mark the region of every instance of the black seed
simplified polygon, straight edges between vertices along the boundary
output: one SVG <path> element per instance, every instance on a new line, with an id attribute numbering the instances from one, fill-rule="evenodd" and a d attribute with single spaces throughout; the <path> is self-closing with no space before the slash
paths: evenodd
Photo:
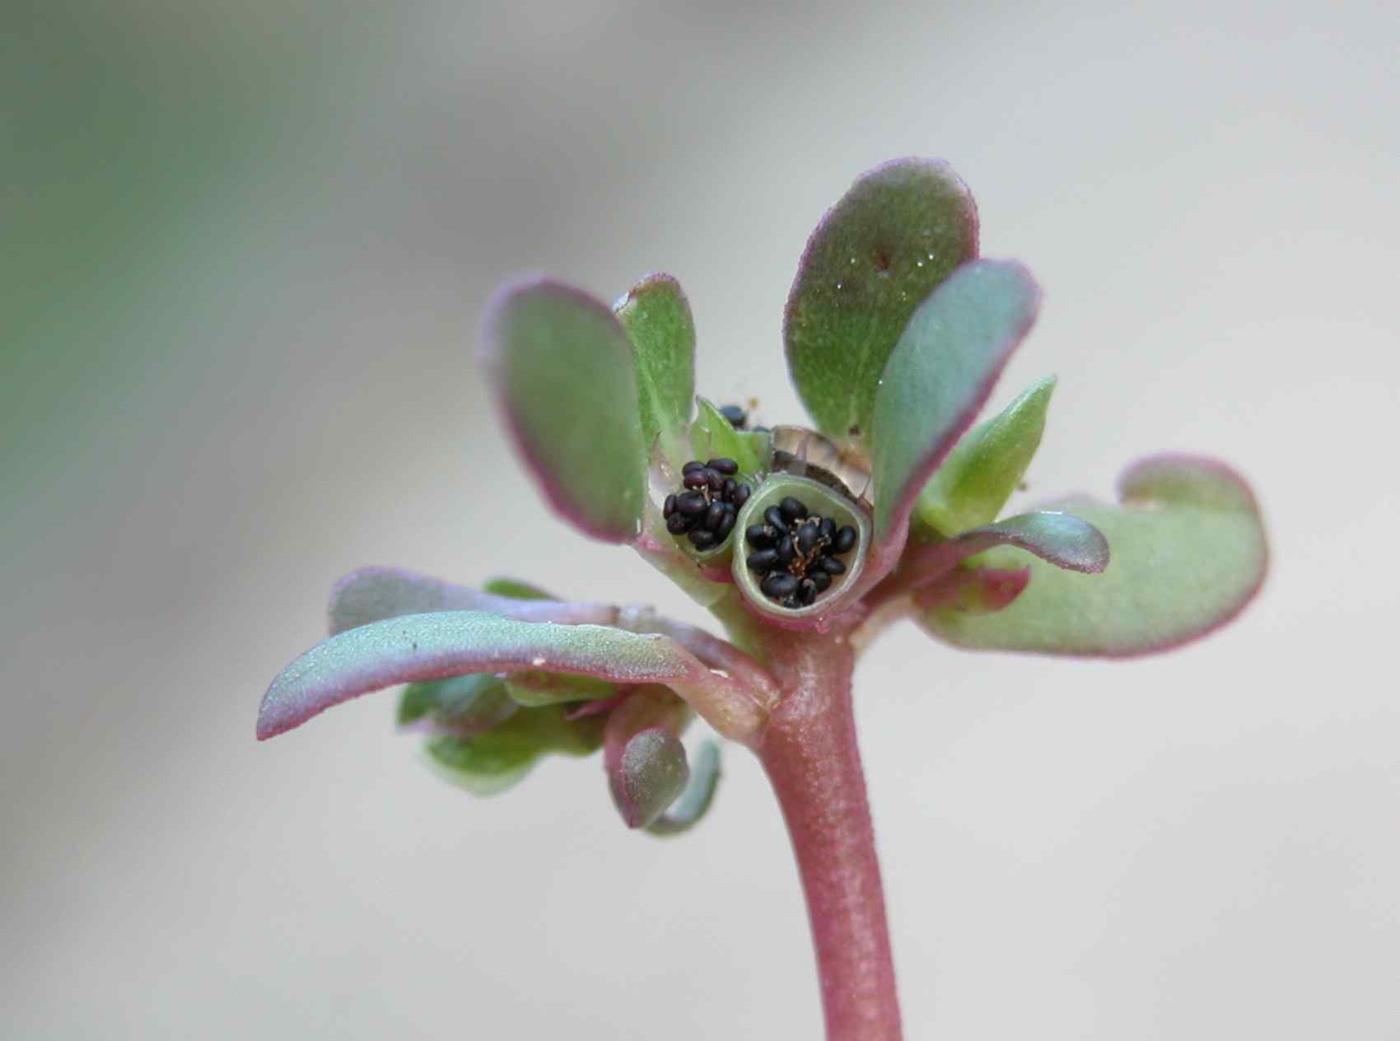
<path id="1" fill-rule="evenodd" d="M 705 473 L 707 477 L 709 486 L 713 491 L 717 493 L 721 491 L 726 479 L 722 474 L 715 470 L 711 469 L 707 469 Z"/>
<path id="2" fill-rule="evenodd" d="M 711 548 L 719 542 L 713 532 L 698 528 L 689 532 L 688 537 L 695 547 L 702 550 Z"/>
<path id="3" fill-rule="evenodd" d="M 751 493 L 750 486 L 746 483 L 739 483 L 731 498 L 733 502 L 736 506 L 743 506 L 748 499 Z"/>
<path id="4" fill-rule="evenodd" d="M 842 574 L 846 569 L 845 564 L 835 557 L 829 556 L 824 556 L 817 561 L 817 567 L 834 576 Z"/>
<path id="5" fill-rule="evenodd" d="M 798 602 L 804 606 L 810 605 L 814 601 L 817 591 L 814 580 L 810 578 L 804 578 L 799 584 L 797 595 Z"/>
<path id="6" fill-rule="evenodd" d="M 836 553 L 841 554 L 847 553 L 854 547 L 857 540 L 857 534 L 855 529 L 850 525 L 841 527 L 837 532 L 833 542 L 833 548 Z"/>
<path id="7" fill-rule="evenodd" d="M 712 469 L 727 476 L 732 476 L 738 472 L 738 464 L 734 459 L 727 457 L 720 457 L 708 460 L 707 466 Z"/>
<path id="8" fill-rule="evenodd" d="M 751 525 L 746 529 L 745 538 L 749 545 L 756 548 L 765 548 L 771 546 L 773 542 L 773 533 L 765 525 Z"/>
<path id="9" fill-rule="evenodd" d="M 807 507 L 794 497 L 788 496 L 783 499 L 780 504 L 780 509 L 784 517 L 794 521 L 806 517 L 808 513 Z"/>
<path id="10" fill-rule="evenodd" d="M 699 460 L 692 460 L 685 463 L 682 470 L 683 474 L 687 474 L 693 472 L 706 469 L 705 463 Z"/>
<path id="11" fill-rule="evenodd" d="M 708 471 L 702 470 L 697 470 L 684 473 L 682 482 L 685 488 L 696 489 L 703 488 L 708 485 Z"/>
<path id="12" fill-rule="evenodd" d="M 700 515 L 709 507 L 705 496 L 697 491 L 691 491 L 677 496 L 677 512 L 693 517 Z"/>
<path id="13" fill-rule="evenodd" d="M 748 556 L 746 562 L 750 569 L 761 574 L 773 570 L 779 563 L 776 551 L 772 549 L 762 549 Z"/>
<path id="14" fill-rule="evenodd" d="M 724 504 L 720 502 L 712 502 L 708 510 L 705 515 L 704 526 L 711 531 L 716 531 L 725 517 L 727 512 Z"/>
<path id="15" fill-rule="evenodd" d="M 780 600 L 793 594 L 798 586 L 798 579 L 792 575 L 785 572 L 775 572 L 768 575 L 763 581 L 760 587 L 763 593 L 771 599 Z"/>
<path id="16" fill-rule="evenodd" d="M 737 517 L 737 513 L 730 509 L 725 513 L 724 517 L 715 531 L 717 538 L 722 541 L 728 537 L 734 528 Z"/>
<path id="17" fill-rule="evenodd" d="M 726 478 L 721 488 L 721 497 L 726 501 L 732 501 L 734 495 L 737 489 L 737 483 L 731 478 Z"/>
<path id="18" fill-rule="evenodd" d="M 674 514 L 676 507 L 676 494 L 670 494 L 665 499 L 663 507 L 663 516 L 668 519 Z"/>
<path id="19" fill-rule="evenodd" d="M 790 563 L 796 558 L 796 553 L 793 541 L 790 537 L 784 536 L 778 543 L 776 547 L 776 551 L 779 558 L 785 565 Z"/>
<path id="20" fill-rule="evenodd" d="M 787 522 L 782 513 L 777 506 L 771 506 L 764 511 L 764 519 L 768 526 L 779 532 L 787 532 Z"/>
<path id="21" fill-rule="evenodd" d="M 814 584 L 817 593 L 823 592 L 831 585 L 832 579 L 830 575 L 824 570 L 814 570 L 809 575 L 810 579 Z"/>
<path id="22" fill-rule="evenodd" d="M 736 429 L 743 429 L 747 421 L 747 414 L 744 409 L 737 405 L 724 405 L 719 408 L 720 414 Z"/>
<path id="23" fill-rule="evenodd" d="M 692 519 L 678 512 L 672 514 L 666 521 L 667 530 L 674 535 L 678 535 L 683 534 L 689 530 L 693 523 Z"/>
<path id="24" fill-rule="evenodd" d="M 810 524 L 803 524 L 796 530 L 795 542 L 798 549 L 804 556 L 809 555 L 816 546 L 819 539 L 817 526 Z"/>
<path id="25" fill-rule="evenodd" d="M 771 433 L 770 428 L 763 426 L 753 427 L 752 433 Z"/>
<path id="26" fill-rule="evenodd" d="M 829 543 L 833 542 L 836 536 L 837 529 L 834 519 L 827 517 L 821 520 L 819 527 L 820 534 L 823 539 Z"/>

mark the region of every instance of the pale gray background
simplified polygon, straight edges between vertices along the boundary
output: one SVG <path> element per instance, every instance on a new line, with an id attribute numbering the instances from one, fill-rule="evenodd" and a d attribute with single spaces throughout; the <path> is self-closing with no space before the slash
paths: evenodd
<path id="1" fill-rule="evenodd" d="M 480 310 L 495 282 L 522 269 L 546 269 L 610 298 L 648 269 L 673 271 L 691 294 L 701 337 L 700 389 L 719 401 L 755 394 L 770 421 L 799 416 L 780 358 L 780 310 L 805 234 L 860 169 L 897 154 L 947 156 L 979 196 L 985 254 L 1025 258 L 1046 289 L 1044 314 L 992 403 L 1050 371 L 1061 377 L 1031 492 L 1108 491 L 1121 463 L 1158 448 L 1214 452 L 1240 465 L 1262 492 L 1276 561 L 1265 595 L 1235 627 L 1180 654 L 1125 665 L 966 656 L 902 629 L 881 642 L 858 675 L 861 717 L 910 1039 L 1384 1039 L 1400 1037 L 1400 698 L 1395 694 L 1396 574 L 1400 128 L 1395 5 L 1359 2 L 1012 3 L 796 6 L 651 2 L 191 4 L 115 3 L 54 28 L 19 3 L 6 41 L 51 82 L 6 102 L 12 122 L 53 101 L 54 82 L 80 83 L 65 148 L 126 103 L 142 144 L 149 110 L 214 98 L 197 147 L 182 129 L 156 141 L 197 196 L 163 223 L 141 215 L 63 303 L 53 343 L 91 345 L 91 360 L 11 388 L 37 415 L 9 432 L 0 564 L 4 724 L 0 779 L 0 1030 L 15 1038 L 816 1038 L 819 1019 L 803 911 L 774 805 L 753 762 L 733 752 L 711 821 L 679 842 L 627 834 L 615 820 L 597 762 L 550 761 L 507 799 L 478 803 L 435 780 L 391 726 L 392 698 L 363 700 L 267 746 L 251 738 L 256 701 L 275 670 L 318 637 L 328 584 L 360 563 L 399 563 L 470 581 L 504 569 L 589 597 L 647 599 L 695 621 L 700 614 L 628 552 L 591 544 L 554 524 L 511 458 L 470 362 Z M 136 88 L 123 102 L 94 78 L 85 50 L 127 60 Z M 103 145 L 83 175 L 104 190 Z M 35 178 L 4 197 L 19 217 Z M 11 136 L 20 159 L 49 144 Z"/>

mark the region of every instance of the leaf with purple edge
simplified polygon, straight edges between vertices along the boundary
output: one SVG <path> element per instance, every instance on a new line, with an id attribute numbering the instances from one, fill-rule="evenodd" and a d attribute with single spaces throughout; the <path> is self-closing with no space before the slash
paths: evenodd
<path id="1" fill-rule="evenodd" d="M 582 291 L 548 280 L 536 280 L 504 290 L 493 302 L 484 340 L 482 360 L 497 390 L 517 446 L 550 503 L 568 520 L 591 537 L 615 543 L 628 542 L 637 532 L 643 508 L 647 465 L 631 339 L 608 307 Z"/>
<path id="2" fill-rule="evenodd" d="M 977 255 L 977 213 L 970 191 L 945 162 L 908 158 L 891 161 L 863 174 L 821 220 L 808 241 L 786 304 L 784 338 L 791 378 L 817 427 L 836 440 L 858 439 L 869 432 L 878 382 L 887 360 L 916 307 L 961 264 Z"/>
<path id="3" fill-rule="evenodd" d="M 883 542 L 899 535 L 922 488 L 981 409 L 1006 361 L 1034 322 L 1040 294 L 1028 271 L 1017 262 L 978 260 L 961 266 L 916 310 L 890 356 L 880 381 L 871 428 L 876 538 Z"/>
<path id="4" fill-rule="evenodd" d="M 1211 632 L 1235 616 L 1257 592 L 1266 572 L 1268 551 L 1257 503 L 1245 481 L 1224 463 L 1197 457 L 1171 455 L 1148 458 L 1129 467 L 1119 480 L 1120 507 L 1074 501 L 1073 512 L 1103 531 L 1112 549 L 1112 561 L 1101 575 L 1080 575 L 1032 560 L 1030 586 L 1002 612 L 976 617 L 944 608 L 924 612 L 921 622 L 934 634 L 962 647 L 1063 655 L 1126 657 L 1169 649 Z M 979 565 L 1006 568 L 1025 560 L 1013 550 L 1000 547 L 975 558 Z"/>
<path id="5" fill-rule="evenodd" d="M 504 684 L 510 698 L 519 705 L 531 707 L 604 699 L 614 696 L 617 692 L 614 684 L 589 676 L 581 676 L 530 670 L 507 675 L 504 679 Z"/>
<path id="6" fill-rule="evenodd" d="M 1035 383 L 996 416 L 975 426 L 958 441 L 920 493 L 914 514 L 922 526 L 948 537 L 994 521 L 1020 482 L 1041 441 L 1049 402 L 1057 380 L 1052 375 Z"/>
<path id="7" fill-rule="evenodd" d="M 726 457 L 736 460 L 741 475 L 752 476 L 764 469 L 767 442 L 766 435 L 756 432 L 736 430 L 713 403 L 702 397 L 696 397 L 697 415 L 691 429 L 691 447 L 699 459 Z"/>
<path id="8" fill-rule="evenodd" d="M 258 716 L 257 735 L 262 740 L 290 730 L 330 707 L 363 694 L 399 684 L 478 672 L 552 671 L 592 676 L 621 683 L 673 683 L 707 672 L 698 662 L 667 637 L 637 634 L 604 626 L 522 622 L 480 612 L 455 611 L 397 617 L 350 629 L 319 644 L 287 666 L 266 692 Z"/>
<path id="9" fill-rule="evenodd" d="M 707 740 L 700 745 L 690 766 L 690 778 L 684 790 L 666 811 L 645 827 L 648 832 L 658 836 L 671 836 L 681 834 L 689 830 L 705 816 L 711 806 L 721 773 L 720 766 L 720 750 L 717 742 Z"/>
<path id="10" fill-rule="evenodd" d="M 1059 568 L 1086 573 L 1101 573 L 1110 562 L 1110 547 L 1103 534 L 1093 525 L 1071 513 L 1047 510 L 1020 515 L 965 532 L 953 539 L 927 544 L 906 552 L 905 574 L 909 585 L 915 586 L 934 581 L 966 559 L 998 546 L 1010 546 L 1030 553 Z"/>
<path id="11" fill-rule="evenodd" d="M 683 435 L 688 424 L 694 392 L 694 369 L 695 327 L 689 304 L 676 279 L 666 274 L 652 274 L 631 288 L 615 305 L 615 311 L 633 346 L 643 439 L 647 447 L 659 441 L 663 452 L 675 467 L 682 465 Z"/>

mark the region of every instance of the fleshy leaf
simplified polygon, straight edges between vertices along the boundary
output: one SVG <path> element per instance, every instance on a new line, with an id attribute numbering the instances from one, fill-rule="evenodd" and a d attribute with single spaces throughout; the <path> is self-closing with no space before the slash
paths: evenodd
<path id="1" fill-rule="evenodd" d="M 1040 293 L 1026 268 L 1016 262 L 979 260 L 960 267 L 915 312 L 888 361 L 879 385 L 872 426 L 876 538 L 881 541 L 898 536 L 923 486 L 973 420 L 989 394 L 1007 359 L 1032 325 Z"/>
<path id="2" fill-rule="evenodd" d="M 913 596 L 914 605 L 923 612 L 939 608 L 950 608 L 964 613 L 981 614 L 990 613 L 1004 609 L 1024 591 L 1031 577 L 1029 567 L 1008 570 L 980 567 L 957 567 L 946 573 L 934 582 L 916 589 Z"/>
<path id="3" fill-rule="evenodd" d="M 683 744 L 663 727 L 654 726 L 634 734 L 622 749 L 616 769 L 610 772 L 610 785 L 615 803 L 629 828 L 649 826 L 672 804 L 685 788 L 689 777 L 689 769 Z"/>
<path id="4" fill-rule="evenodd" d="M 878 382 L 891 352 L 916 308 L 955 268 L 977 255 L 977 213 L 969 190 L 944 162 L 911 158 L 892 161 L 863 174 L 820 222 L 808 241 L 786 304 L 784 334 L 788 367 L 801 399 L 820 430 L 837 439 L 858 438 L 870 430 Z"/>
<path id="5" fill-rule="evenodd" d="M 273 682 L 263 699 L 256 729 L 261 740 L 290 730 L 335 704 L 390 686 L 476 672 L 554 671 L 593 676 L 621 683 L 668 683 L 708 672 L 669 638 L 631 633 L 603 626 L 522 622 L 480 612 L 453 611 L 396 617 L 351 629 L 324 641 L 290 664 Z"/>
<path id="6" fill-rule="evenodd" d="M 369 567 L 350 573 L 337 582 L 332 591 L 328 613 L 330 634 L 334 635 L 370 623 L 405 615 L 449 611 L 484 611 L 526 621 L 555 621 L 563 623 L 613 624 L 617 610 L 607 605 L 555 601 L 544 595 L 525 597 L 518 594 L 532 588 L 513 583 L 508 593 L 482 591 L 415 572 L 395 568 Z"/>
<path id="7" fill-rule="evenodd" d="M 994 521 L 1022 478 L 1041 441 L 1048 405 L 1055 386 L 1055 377 L 1045 377 L 1021 394 L 999 415 L 975 426 L 958 442 L 922 490 L 915 509 L 918 520 L 943 536 L 950 536 Z"/>
<path id="8" fill-rule="evenodd" d="M 610 542 L 628 542 L 637 532 L 643 505 L 646 459 L 631 341 L 611 310 L 582 291 L 547 280 L 536 280 L 504 290 L 493 302 L 484 340 L 483 362 L 496 387 L 518 447 L 552 506 L 588 535 Z"/>
<path id="9" fill-rule="evenodd" d="M 682 436 L 688 424 L 694 391 L 695 326 L 689 305 L 677 281 L 669 275 L 655 273 L 635 285 L 615 306 L 616 314 L 633 345 L 642 429 L 645 445 L 650 446 L 659 440 L 664 453 L 677 468 L 684 460 L 675 457 L 683 450 Z"/>
<path id="10" fill-rule="evenodd" d="M 684 790 L 669 809 L 647 826 L 647 830 L 654 835 L 669 836 L 686 832 L 702 819 L 711 806 L 720 776 L 720 749 L 715 741 L 705 741 L 698 749 L 690 769 L 690 779 Z"/>
<path id="11" fill-rule="evenodd" d="M 741 474 L 751 476 L 762 470 L 765 450 L 765 437 L 760 433 L 736 430 L 711 402 L 702 397 L 696 397 L 697 415 L 691 430 L 691 446 L 697 457 L 703 459 L 722 457 L 734 458 Z"/>
<path id="12" fill-rule="evenodd" d="M 499 793 L 519 782 L 543 755 L 552 753 L 576 756 L 586 755 L 599 748 L 602 738 L 602 723 L 596 719 L 570 720 L 557 706 L 520 711 L 499 726 L 485 732 L 469 736 L 442 735 L 430 739 L 425 746 L 429 759 L 443 776 L 474 794 L 483 796 Z"/>
<path id="13" fill-rule="evenodd" d="M 1213 460 L 1187 456 L 1158 456 L 1136 463 L 1123 473 L 1119 483 L 1121 507 L 1074 501 L 1073 512 L 1102 530 L 1112 547 L 1112 560 L 1102 575 L 1080 575 L 1032 560 L 1029 587 L 1003 611 L 978 617 L 947 609 L 928 610 L 921 618 L 932 633 L 963 647 L 1052 654 L 1125 657 L 1169 649 L 1206 634 L 1233 618 L 1261 587 L 1267 565 L 1266 540 L 1255 500 L 1246 483 L 1229 467 Z M 1014 550 L 999 547 L 975 559 L 981 565 L 996 568 L 1012 567 L 1025 561 Z"/>
<path id="14" fill-rule="evenodd" d="M 516 713 L 518 706 L 511 698 L 502 679 L 494 674 L 478 673 L 408 684 L 401 693 L 398 711 L 398 723 L 403 726 L 429 719 L 438 727 L 462 734 L 468 734 L 496 726 Z"/>
<path id="15" fill-rule="evenodd" d="M 589 676 L 579 676 L 530 670 L 511 674 L 505 677 L 504 683 L 510 698 L 520 705 L 531 707 L 610 698 L 616 694 L 616 688 L 608 682 Z"/>
<path id="16" fill-rule="evenodd" d="M 905 572 L 911 585 L 922 584 L 921 577 L 931 582 L 964 560 L 997 546 L 1012 546 L 1028 552 L 1057 567 L 1084 573 L 1101 573 L 1110 562 L 1110 546 L 1101 532 L 1091 524 L 1073 514 L 1060 511 L 1039 511 L 1013 517 L 963 533 L 956 538 L 919 547 L 909 554 Z"/>

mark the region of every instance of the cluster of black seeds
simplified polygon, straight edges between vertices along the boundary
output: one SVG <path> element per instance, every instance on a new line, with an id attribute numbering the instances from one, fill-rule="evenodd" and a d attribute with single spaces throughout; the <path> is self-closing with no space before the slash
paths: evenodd
<path id="1" fill-rule="evenodd" d="M 734 429 L 741 431 L 748 431 L 749 415 L 740 405 L 729 404 L 719 407 L 718 411 Z M 757 433 L 765 433 L 769 432 L 767 427 L 757 426 L 750 432 Z"/>
<path id="2" fill-rule="evenodd" d="M 738 512 L 751 494 L 750 485 L 735 480 L 738 469 L 736 461 L 730 458 L 716 458 L 704 462 L 694 459 L 683 466 L 683 490 L 667 496 L 663 509 L 668 531 L 675 536 L 686 536 L 696 549 L 707 550 L 722 544 L 733 530 Z"/>
<path id="3" fill-rule="evenodd" d="M 784 607 L 806 607 L 830 587 L 834 577 L 845 572 L 847 566 L 840 558 L 855 548 L 857 533 L 853 526 L 838 526 L 832 518 L 812 514 L 800 500 L 790 496 L 764 511 L 762 524 L 750 525 L 744 535 L 753 552 L 746 558 L 750 571 L 763 576 L 759 587 L 765 596 Z"/>

